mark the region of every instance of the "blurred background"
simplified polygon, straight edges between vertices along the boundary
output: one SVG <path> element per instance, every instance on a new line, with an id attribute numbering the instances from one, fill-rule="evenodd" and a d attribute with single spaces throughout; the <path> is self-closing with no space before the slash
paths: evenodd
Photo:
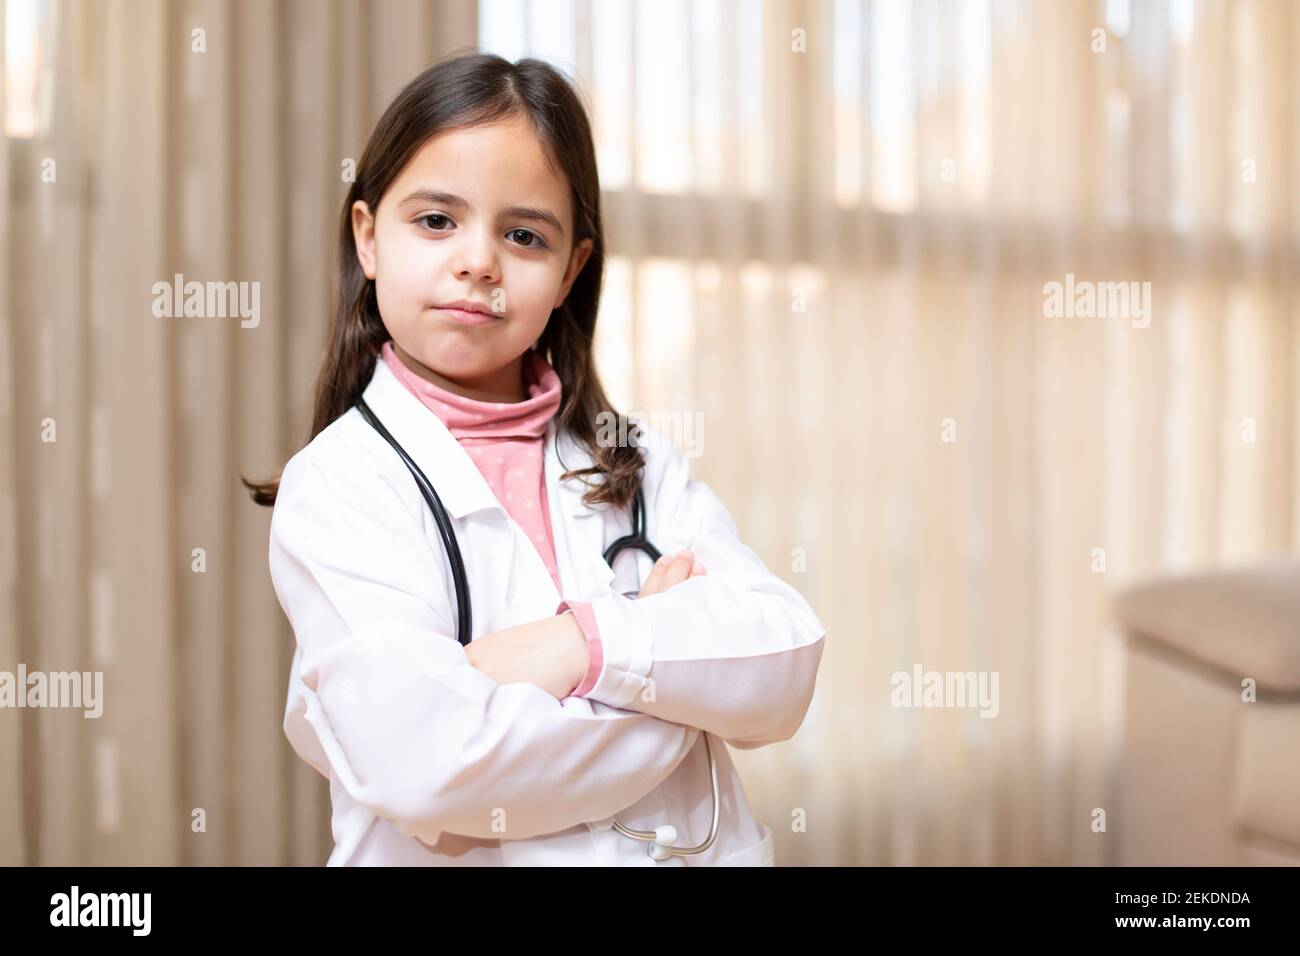
<path id="1" fill-rule="evenodd" d="M 750 546 L 809 599 L 829 631 L 814 703 L 793 740 L 735 756 L 757 815 L 775 831 L 779 865 L 1300 863 L 1300 491 L 1300 301 L 1295 293 L 1300 244 L 1300 6 L 1283 0 L 446 0 L 175 0 L 3 0 L 0 262 L 0 670 L 103 671 L 105 712 L 0 709 L 0 864 L 322 864 L 330 851 L 328 784 L 294 755 L 281 730 L 293 638 L 266 571 L 270 511 L 251 504 L 238 478 L 271 476 L 307 439 L 312 388 L 331 314 L 333 254 L 346 170 L 394 93 L 442 54 L 468 48 L 547 59 L 575 79 L 593 112 L 610 255 L 596 345 L 606 388 L 623 411 L 703 413 L 693 473 L 720 493 Z M 152 285 L 185 279 L 261 282 L 261 320 L 155 317 Z M 896 706 L 895 673 L 997 673 L 998 712 Z M 1146 315 L 1052 310 L 1052 283 L 1149 282 Z"/>

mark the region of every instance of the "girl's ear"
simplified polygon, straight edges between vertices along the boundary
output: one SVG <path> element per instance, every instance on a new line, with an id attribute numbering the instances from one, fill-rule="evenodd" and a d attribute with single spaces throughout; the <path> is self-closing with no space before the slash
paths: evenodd
<path id="1" fill-rule="evenodd" d="M 372 281 L 375 277 L 374 232 L 374 218 L 364 200 L 356 200 L 352 207 L 352 228 L 358 260 L 366 277 Z"/>
<path id="2" fill-rule="evenodd" d="M 583 240 L 576 245 L 571 255 L 569 265 L 564 276 L 557 300 L 552 309 L 560 308 L 566 298 L 574 282 L 584 266 L 594 247 L 593 241 L 589 238 Z"/>

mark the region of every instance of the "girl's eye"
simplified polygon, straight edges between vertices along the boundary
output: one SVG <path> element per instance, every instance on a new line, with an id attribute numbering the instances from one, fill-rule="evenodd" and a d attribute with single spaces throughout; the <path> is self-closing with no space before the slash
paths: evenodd
<path id="1" fill-rule="evenodd" d="M 527 229 L 517 228 L 508 232 L 507 236 L 514 238 L 516 242 L 525 248 L 545 248 L 547 244 L 539 235 Z M 421 217 L 416 221 L 423 225 L 426 230 L 433 231 L 445 231 L 447 225 L 452 224 L 450 219 L 445 214 L 433 213 Z"/>
<path id="2" fill-rule="evenodd" d="M 430 220 L 442 220 L 448 222 L 450 222 L 449 218 L 442 214 L 429 214 L 421 217 L 419 221 L 424 223 Z M 436 231 L 438 231 L 438 227 L 435 226 L 431 227 Z"/>
<path id="3" fill-rule="evenodd" d="M 521 228 L 515 228 L 507 234 L 514 237 L 523 236 L 535 241 L 518 243 L 527 248 L 542 248 L 546 246 L 545 241 L 537 234 L 529 230 Z"/>

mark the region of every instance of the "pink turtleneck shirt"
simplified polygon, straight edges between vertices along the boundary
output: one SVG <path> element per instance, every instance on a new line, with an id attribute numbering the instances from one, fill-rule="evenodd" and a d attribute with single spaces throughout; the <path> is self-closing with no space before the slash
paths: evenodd
<path id="1" fill-rule="evenodd" d="M 473 400 L 442 388 L 411 371 L 395 353 L 391 339 L 382 346 L 382 358 L 401 383 L 442 420 L 488 482 L 494 494 L 536 548 L 559 591 L 563 593 L 557 565 L 543 465 L 545 428 L 560 406 L 562 382 L 541 353 L 531 349 L 524 354 L 523 375 L 528 397 L 517 404 Z M 572 696 L 583 696 L 594 687 L 603 663 L 602 647 L 595 617 L 588 602 L 561 602 L 555 613 L 573 613 L 588 643 L 588 669 Z"/>

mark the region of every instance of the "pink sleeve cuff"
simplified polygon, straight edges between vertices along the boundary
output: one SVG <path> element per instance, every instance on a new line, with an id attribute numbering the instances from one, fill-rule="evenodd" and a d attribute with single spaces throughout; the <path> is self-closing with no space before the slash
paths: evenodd
<path id="1" fill-rule="evenodd" d="M 584 696 L 594 688 L 603 667 L 603 648 L 595 616 L 589 602 L 574 602 L 562 601 L 557 610 L 557 614 L 572 611 L 578 624 L 586 639 L 588 651 L 588 667 L 582 680 L 570 696 Z"/>

